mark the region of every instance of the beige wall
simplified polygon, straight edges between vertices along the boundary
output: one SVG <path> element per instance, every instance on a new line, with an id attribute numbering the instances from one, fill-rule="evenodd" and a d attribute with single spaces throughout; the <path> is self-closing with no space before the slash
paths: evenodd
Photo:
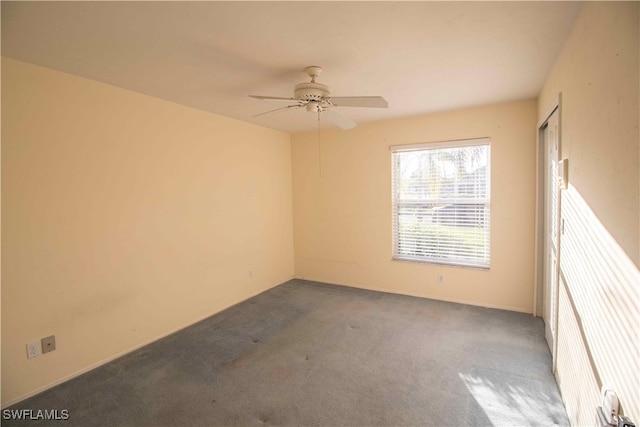
<path id="1" fill-rule="evenodd" d="M 536 100 L 528 100 L 360 125 L 349 131 L 327 130 L 320 133 L 320 153 L 317 132 L 293 135 L 292 142 L 295 267 L 296 276 L 333 283 L 528 312 L 532 311 L 533 300 L 536 116 Z M 484 270 L 408 262 L 392 261 L 391 220 L 391 164 L 390 145 L 453 140 L 479 137 L 491 137 L 492 198 L 491 203 L 491 269 Z M 437 273 L 445 274 L 445 284 L 437 284 Z"/>
<path id="2" fill-rule="evenodd" d="M 290 135 L 285 134 L 50 70 L 2 58 L 2 400 L 4 404 L 190 324 L 293 277 L 293 267 Z M 25 344 L 52 334 L 56 336 L 57 350 L 27 361 Z"/>
<path id="3" fill-rule="evenodd" d="M 640 348 L 640 272 L 640 112 L 638 2 L 585 4 L 538 100 L 513 102 L 362 125 L 350 131 L 329 130 L 318 133 L 288 135 L 6 58 L 2 58 L 2 399 L 3 405 L 183 327 L 294 276 L 379 290 L 530 312 L 533 306 L 536 122 L 543 119 L 554 99 L 562 92 L 562 157 L 569 159 L 569 189 L 562 191 L 561 284 L 559 303 L 557 379 L 573 424 L 593 424 L 600 386 L 606 383 L 619 393 L 623 412 L 639 422 Z M 492 138 L 491 270 L 391 261 L 390 145 L 482 137 Z M 27 361 L 25 344 L 55 333 L 58 350 Z M 445 284 L 437 284 L 438 273 L 445 275 Z"/>
<path id="4" fill-rule="evenodd" d="M 585 3 L 559 57 L 546 82 L 539 99 L 539 117 L 541 121 L 553 101 L 561 91 L 561 157 L 569 159 L 569 188 L 561 193 L 561 216 L 565 223 L 565 231 L 561 238 L 560 257 L 561 281 L 558 330 L 557 379 L 572 423 L 576 425 L 593 425 L 601 385 L 609 385 L 620 396 L 622 411 L 638 423 L 640 419 L 640 355 L 639 351 L 640 299 L 640 249 L 639 226 L 640 216 L 639 107 L 639 4 L 635 2 Z"/>

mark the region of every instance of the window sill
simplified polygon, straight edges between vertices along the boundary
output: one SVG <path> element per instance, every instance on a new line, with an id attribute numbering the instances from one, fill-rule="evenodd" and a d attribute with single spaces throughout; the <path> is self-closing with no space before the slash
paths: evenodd
<path id="1" fill-rule="evenodd" d="M 422 260 L 406 258 L 398 258 L 392 257 L 390 261 L 395 262 L 407 263 L 418 264 L 431 265 L 444 266 L 455 267 L 467 269 L 486 271 L 490 271 L 490 266 L 479 266 L 460 264 L 452 262 L 439 261 L 433 260 Z"/>

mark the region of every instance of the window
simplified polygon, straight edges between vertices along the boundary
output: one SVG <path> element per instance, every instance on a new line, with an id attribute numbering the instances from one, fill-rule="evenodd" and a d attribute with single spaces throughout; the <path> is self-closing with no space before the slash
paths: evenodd
<path id="1" fill-rule="evenodd" d="M 393 236 L 393 259 L 418 261 L 488 268 L 490 263 L 490 139 L 485 138 L 470 140 L 398 146 L 392 146 Z"/>

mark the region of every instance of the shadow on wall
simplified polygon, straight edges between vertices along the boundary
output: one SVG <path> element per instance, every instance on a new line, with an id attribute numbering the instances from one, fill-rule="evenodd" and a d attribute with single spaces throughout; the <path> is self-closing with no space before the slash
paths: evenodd
<path id="1" fill-rule="evenodd" d="M 619 395 L 621 412 L 638 422 L 640 418 L 640 393 L 637 386 L 640 382 L 640 357 L 638 343 L 640 339 L 638 328 L 640 324 L 640 272 L 635 264 L 607 231 L 574 186 L 570 186 L 562 193 L 561 217 L 564 229 L 561 236 L 560 263 L 562 289 L 559 308 L 559 320 L 558 379 L 571 421 L 578 424 L 593 424 L 595 417 L 594 401 L 599 404 L 599 388 L 606 385 Z M 580 372 L 581 367 L 591 372 Z"/>
<path id="2" fill-rule="evenodd" d="M 599 378 L 588 347 L 583 337 L 582 328 L 578 321 L 566 291 L 566 284 L 561 284 L 559 291 L 558 342 L 558 357 L 556 377 L 568 415 L 574 425 L 593 425 L 596 415 L 596 408 L 600 405 L 599 392 L 601 380 Z"/>

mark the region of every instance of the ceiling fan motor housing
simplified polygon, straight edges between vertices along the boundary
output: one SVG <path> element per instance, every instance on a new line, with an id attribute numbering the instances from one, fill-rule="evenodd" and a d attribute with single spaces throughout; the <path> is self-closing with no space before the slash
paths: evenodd
<path id="1" fill-rule="evenodd" d="M 313 82 L 305 82 L 296 85 L 294 91 L 294 99 L 308 102 L 309 101 L 321 101 L 325 98 L 330 97 L 331 94 L 328 86 L 319 83 Z"/>

